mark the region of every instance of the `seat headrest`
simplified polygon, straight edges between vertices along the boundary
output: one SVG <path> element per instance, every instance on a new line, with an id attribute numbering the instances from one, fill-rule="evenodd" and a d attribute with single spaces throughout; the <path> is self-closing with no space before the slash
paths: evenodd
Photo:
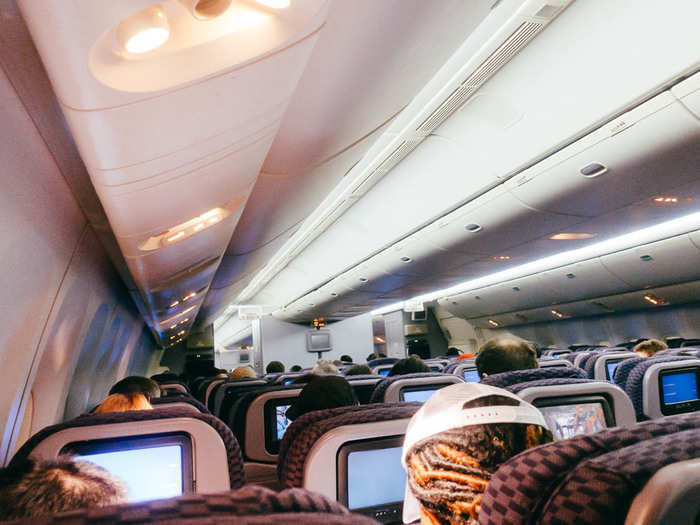
<path id="1" fill-rule="evenodd" d="M 204 406 L 205 405 L 188 394 L 180 394 L 170 395 L 159 398 L 151 398 L 151 404 L 155 407 L 160 406 L 167 407 L 168 404 L 177 403 L 186 403 L 193 406 L 202 414 L 211 414 L 209 410 Z"/>
<path id="2" fill-rule="evenodd" d="M 545 368 L 538 368 L 512 371 L 495 374 L 482 378 L 480 383 L 501 388 L 506 388 L 511 385 L 544 379 L 561 378 L 576 378 L 587 379 L 585 374 L 582 369 L 571 367 L 549 367 Z"/>
<path id="3" fill-rule="evenodd" d="M 436 372 L 428 372 L 426 373 L 418 373 L 399 375 L 386 377 L 379 382 L 378 382 L 370 399 L 369 403 L 380 403 L 384 402 L 386 393 L 391 385 L 398 381 L 413 379 L 430 378 L 453 378 L 450 380 L 459 379 L 458 376 Z"/>

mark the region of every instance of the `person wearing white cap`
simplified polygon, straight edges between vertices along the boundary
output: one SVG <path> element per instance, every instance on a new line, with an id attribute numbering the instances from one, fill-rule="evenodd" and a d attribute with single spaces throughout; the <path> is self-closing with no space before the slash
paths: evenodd
<path id="1" fill-rule="evenodd" d="M 552 436 L 541 413 L 534 407 L 506 390 L 475 383 L 461 383 L 438 390 L 411 419 L 407 428 L 402 455 L 402 463 L 407 472 L 407 482 L 403 514 L 403 523 L 412 523 L 419 520 L 424 525 L 477 524 L 481 498 L 493 473 L 508 459 L 528 448 L 552 441 Z"/>

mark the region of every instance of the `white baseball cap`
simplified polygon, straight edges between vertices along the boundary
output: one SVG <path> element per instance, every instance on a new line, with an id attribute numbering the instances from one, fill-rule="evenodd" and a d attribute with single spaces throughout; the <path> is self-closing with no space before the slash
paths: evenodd
<path id="1" fill-rule="evenodd" d="M 411 419 L 407 427 L 402 454 L 402 463 L 406 471 L 406 456 L 415 444 L 433 435 L 452 429 L 473 425 L 497 423 L 510 423 L 533 424 L 547 428 L 544 418 L 539 410 L 506 390 L 477 383 L 461 383 L 440 389 L 430 397 Z M 407 482 L 403 510 L 403 522 L 407 524 L 419 520 L 421 516 L 419 504 Z M 492 395 L 504 396 L 518 401 L 519 405 L 503 405 L 472 408 L 463 408 L 466 402 Z"/>

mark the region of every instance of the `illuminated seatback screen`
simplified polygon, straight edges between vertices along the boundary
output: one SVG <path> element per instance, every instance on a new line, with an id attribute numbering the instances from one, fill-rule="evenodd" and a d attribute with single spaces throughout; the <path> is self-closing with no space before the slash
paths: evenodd
<path id="1" fill-rule="evenodd" d="M 406 483 L 406 473 L 401 463 L 402 446 L 378 449 L 349 452 L 347 462 L 347 476 L 348 508 L 355 509 L 370 507 L 403 501 Z"/>
<path id="2" fill-rule="evenodd" d="M 597 402 L 592 403 L 583 403 L 570 405 L 566 405 L 539 407 L 544 417 L 548 427 L 552 432 L 556 439 L 567 439 L 582 434 L 591 434 L 607 428 L 603 406 Z"/>

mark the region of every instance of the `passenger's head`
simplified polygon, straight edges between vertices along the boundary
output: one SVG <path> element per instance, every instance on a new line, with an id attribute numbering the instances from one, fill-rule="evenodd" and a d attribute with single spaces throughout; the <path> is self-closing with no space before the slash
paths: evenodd
<path id="1" fill-rule="evenodd" d="M 127 488 L 125 484 L 105 470 L 91 463 L 83 461 L 75 461 L 67 457 L 60 457 L 54 460 L 41 462 L 28 459 L 0 471 L 0 521 L 25 518 L 32 518 L 54 513 L 91 507 L 99 507 L 127 502 Z"/>
<path id="2" fill-rule="evenodd" d="M 370 367 L 366 365 L 355 365 L 344 371 L 344 376 L 365 375 L 373 373 Z"/>
<path id="3" fill-rule="evenodd" d="M 353 360 L 351 356 L 347 355 L 342 355 L 339 360 L 345 363 L 353 363 Z"/>
<path id="4" fill-rule="evenodd" d="M 299 365 L 294 365 L 290 368 L 290 372 L 297 372 L 301 371 L 302 367 Z"/>
<path id="5" fill-rule="evenodd" d="M 458 348 L 454 347 L 449 347 L 447 350 L 446 356 L 449 357 L 458 357 L 462 353 Z"/>
<path id="6" fill-rule="evenodd" d="M 430 368 L 416 355 L 412 355 L 411 357 L 400 360 L 393 365 L 388 375 L 391 376 L 430 372 Z"/>
<path id="7" fill-rule="evenodd" d="M 232 379 L 257 378 L 255 371 L 249 366 L 238 366 L 232 371 L 229 377 Z"/>
<path id="8" fill-rule="evenodd" d="M 153 407 L 143 394 L 130 394 L 126 395 L 122 394 L 112 394 L 105 399 L 94 411 L 95 414 L 100 414 L 138 410 L 153 410 Z"/>
<path id="9" fill-rule="evenodd" d="M 279 361 L 271 361 L 266 367 L 266 373 L 270 374 L 277 373 L 282 373 L 285 371 L 285 367 L 283 363 Z"/>
<path id="10" fill-rule="evenodd" d="M 311 372 L 314 374 L 338 374 L 338 369 L 332 362 L 323 359 L 319 359 L 316 364 L 313 368 Z"/>
<path id="11" fill-rule="evenodd" d="M 502 337 L 489 340 L 478 351 L 475 362 L 479 375 L 484 376 L 516 370 L 538 368 L 538 363 L 535 350 L 527 341 L 514 337 Z"/>
<path id="12" fill-rule="evenodd" d="M 668 349 L 668 345 L 661 341 L 653 339 L 649 339 L 641 342 L 634 346 L 633 351 L 641 357 L 651 357 L 658 352 L 662 350 Z"/>
<path id="13" fill-rule="evenodd" d="M 289 419 L 293 420 L 306 413 L 318 410 L 334 408 L 345 406 L 358 405 L 359 403 L 354 391 L 346 379 L 341 376 L 335 375 L 311 375 L 309 381 L 287 411 L 286 415 Z"/>
<path id="14" fill-rule="evenodd" d="M 374 352 L 370 354 L 369 354 L 366 359 L 367 362 L 371 361 L 375 359 L 383 358 L 388 357 L 384 354 L 379 352 Z"/>
<path id="15" fill-rule="evenodd" d="M 161 394 L 160 385 L 155 381 L 146 377 L 136 376 L 130 376 L 121 380 L 112 386 L 108 394 L 123 394 L 127 395 L 132 394 L 142 394 L 149 401 L 153 398 L 158 398 Z"/>
<path id="16" fill-rule="evenodd" d="M 482 496 L 492 475 L 506 460 L 528 448 L 552 441 L 552 434 L 547 428 L 543 416 L 536 408 L 504 390 L 475 383 L 462 383 L 439 389 L 411 419 L 406 431 L 402 460 L 408 478 L 404 510 L 404 524 L 421 519 L 421 523 L 436 525 L 472 524 L 477 522 Z"/>

